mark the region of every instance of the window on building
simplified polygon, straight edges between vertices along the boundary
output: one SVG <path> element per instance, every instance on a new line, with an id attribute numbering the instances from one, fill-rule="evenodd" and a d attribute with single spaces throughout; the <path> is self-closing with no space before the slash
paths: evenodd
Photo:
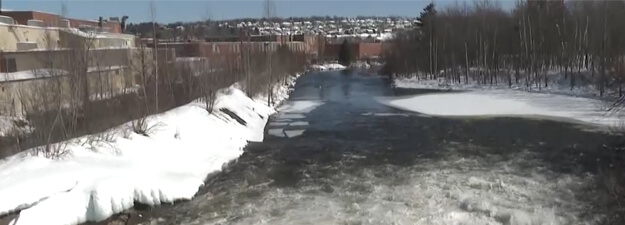
<path id="1" fill-rule="evenodd" d="M 2 58 L 0 62 L 1 64 L 0 68 L 0 72 L 16 72 L 17 70 L 16 60 L 13 58 Z"/>

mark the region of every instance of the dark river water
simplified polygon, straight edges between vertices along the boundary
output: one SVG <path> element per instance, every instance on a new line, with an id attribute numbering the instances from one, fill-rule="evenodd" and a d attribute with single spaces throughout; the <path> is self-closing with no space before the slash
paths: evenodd
<path id="1" fill-rule="evenodd" d="M 392 108 L 378 102 L 379 97 L 408 97 L 432 91 L 421 90 L 393 89 L 388 78 L 351 72 L 313 72 L 299 78 L 294 91 L 278 113 L 270 118 L 263 143 L 250 143 L 241 157 L 222 172 L 211 177 L 193 200 L 149 209 L 137 209 L 132 216 L 142 215 L 135 223 L 154 224 L 584 224 L 611 224 L 618 219 L 615 203 L 596 174 L 602 163 L 608 161 L 604 144 L 613 142 L 615 137 L 602 133 L 588 131 L 577 125 L 554 121 L 522 118 L 450 118 L 434 117 Z"/>

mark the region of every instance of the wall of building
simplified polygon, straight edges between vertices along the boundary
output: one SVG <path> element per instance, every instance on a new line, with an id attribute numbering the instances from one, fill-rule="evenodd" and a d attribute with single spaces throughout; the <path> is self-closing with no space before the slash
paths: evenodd
<path id="1" fill-rule="evenodd" d="M 13 51 L 17 50 L 17 42 L 29 42 L 37 44 L 38 48 L 42 49 L 51 48 L 57 48 L 60 39 L 58 29 L 49 29 L 36 27 L 26 26 L 0 24 L 0 51 Z"/>
<path id="2" fill-rule="evenodd" d="M 18 43 L 35 43 L 38 49 L 52 49 L 70 47 L 68 46 L 62 46 L 66 43 L 76 43 L 77 40 L 82 39 L 83 41 L 88 39 L 93 44 L 92 48 L 130 48 L 135 47 L 135 36 L 124 34 L 99 34 L 94 37 L 89 37 L 81 36 L 59 28 L 43 28 L 30 26 L 14 25 L 0 24 L 0 51 L 18 51 Z"/>
<path id="3" fill-rule="evenodd" d="M 70 26 L 74 28 L 79 28 L 84 26 L 95 27 L 99 27 L 99 22 L 97 21 L 82 20 L 76 19 L 69 19 L 70 21 Z M 121 26 L 119 22 L 113 21 L 108 21 L 102 25 L 106 28 L 110 29 L 108 31 L 112 33 L 121 33 Z"/>
<path id="4" fill-rule="evenodd" d="M 383 49 L 383 43 L 350 43 L 352 52 L 357 59 L 363 59 L 379 57 L 382 55 Z M 341 44 L 335 43 L 329 44 L 331 43 L 326 43 L 324 46 L 323 58 L 330 60 L 336 60 L 340 51 L 342 47 L 342 42 Z"/>
<path id="5" fill-rule="evenodd" d="M 304 42 L 288 42 L 284 43 L 274 42 L 199 42 L 185 42 L 183 43 L 159 43 L 159 48 L 171 48 L 175 49 L 177 57 L 198 57 L 215 58 L 221 55 L 240 55 L 241 50 L 254 52 L 264 52 L 268 51 L 272 52 L 277 50 L 280 45 L 284 44 L 291 50 L 297 52 L 304 52 L 308 49 Z"/>
<path id="6" fill-rule="evenodd" d="M 52 27 L 59 27 L 59 23 L 61 19 L 61 16 L 54 14 L 42 12 L 32 11 L 3 11 L 1 15 L 12 17 L 16 23 L 23 25 L 27 25 L 27 21 L 32 19 L 37 20 L 42 20 L 45 26 Z M 98 21 L 82 20 L 69 18 L 70 26 L 74 28 L 80 28 L 81 26 L 85 26 L 98 27 Z M 109 21 L 102 26 L 109 28 L 111 33 L 121 33 L 121 27 L 119 22 Z"/>
<path id="7" fill-rule="evenodd" d="M 134 52 L 139 51 L 136 49 L 94 49 L 87 51 L 80 51 L 54 50 L 28 51 L 24 51 L 2 52 L 2 59 L 15 59 L 17 66 L 17 71 L 24 71 L 47 68 L 62 68 L 74 65 L 72 61 L 77 57 L 88 52 L 90 59 L 90 67 L 106 67 L 123 66 L 128 65 Z"/>
<path id="8" fill-rule="evenodd" d="M 382 43 L 359 43 L 358 50 L 357 54 L 358 58 L 363 59 L 374 57 L 380 57 L 382 53 Z"/>
<path id="9" fill-rule="evenodd" d="M 26 25 L 28 20 L 35 18 L 32 11 L 3 11 L 0 15 L 11 17 L 12 17 L 16 24 Z M 44 23 L 46 23 L 46 20 L 44 20 Z"/>
<path id="10" fill-rule="evenodd" d="M 79 32 L 74 30 L 69 30 L 63 29 L 59 31 L 60 47 L 63 48 L 75 48 L 75 45 L 82 43 L 89 44 L 90 48 L 132 48 L 136 46 L 135 36 L 126 34 L 103 34 L 99 33 L 93 34 L 88 34 L 83 32 Z"/>
<path id="11" fill-rule="evenodd" d="M 43 78 L 5 82 L 0 82 L 0 115 L 19 116 L 24 116 L 24 112 L 39 106 L 31 102 L 40 103 L 40 101 L 31 101 L 34 99 L 40 99 L 44 97 L 52 98 L 50 95 L 58 94 L 64 103 L 69 103 L 70 99 L 71 88 L 69 76 L 60 76 L 53 78 Z M 100 99 L 128 92 L 134 84 L 130 76 L 131 72 L 129 68 L 117 68 L 113 69 L 106 69 L 89 73 L 88 77 L 89 93 L 92 100 Z"/>

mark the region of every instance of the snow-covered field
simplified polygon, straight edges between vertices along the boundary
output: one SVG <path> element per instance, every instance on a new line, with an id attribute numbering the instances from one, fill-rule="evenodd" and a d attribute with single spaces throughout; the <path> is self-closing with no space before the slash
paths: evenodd
<path id="1" fill-rule="evenodd" d="M 149 126 L 154 130 L 147 136 L 133 133 L 128 124 L 104 132 L 111 136 L 105 140 L 95 135 L 84 136 L 64 142 L 69 153 L 57 160 L 34 155 L 32 149 L 0 161 L 0 215 L 21 210 L 15 224 L 75 224 L 87 221 L 100 221 L 133 206 L 134 202 L 152 205 L 171 203 L 176 200 L 192 198 L 203 183 L 208 174 L 220 171 L 225 164 L 239 157 L 249 141 L 262 141 L 267 118 L 276 111 L 272 107 L 265 105 L 266 101 L 262 95 L 250 100 L 236 85 L 219 91 L 214 112 L 210 114 L 203 108 L 204 104 L 197 101 L 164 113 L 148 117 Z M 275 88 L 278 101 L 288 97 L 288 87 L 283 86 Z M 242 119 L 242 123 L 219 109 L 228 109 Z M 294 83 L 294 78 L 287 83 Z"/>

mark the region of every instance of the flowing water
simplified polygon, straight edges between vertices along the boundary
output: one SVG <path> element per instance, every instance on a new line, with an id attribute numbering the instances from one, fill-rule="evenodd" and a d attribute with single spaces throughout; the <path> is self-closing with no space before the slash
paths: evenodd
<path id="1" fill-rule="evenodd" d="M 156 208 L 146 215 L 146 223 L 157 224 L 593 224 L 610 223 L 610 197 L 598 182 L 594 173 L 600 156 L 593 153 L 612 138 L 605 134 L 585 131 L 576 125 L 553 121 L 522 118 L 438 118 L 388 107 L 377 102 L 375 97 L 420 94 L 428 91 L 393 89 L 389 80 L 383 77 L 342 72 L 317 72 L 301 76 L 290 98 L 268 122 L 264 143 L 250 143 L 243 155 L 220 173 L 210 178 L 193 200 Z"/>

